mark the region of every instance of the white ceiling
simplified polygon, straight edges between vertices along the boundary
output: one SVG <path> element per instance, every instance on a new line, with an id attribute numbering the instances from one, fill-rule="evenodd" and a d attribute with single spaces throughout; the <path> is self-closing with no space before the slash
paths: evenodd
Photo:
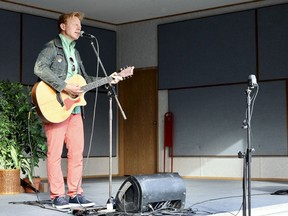
<path id="1" fill-rule="evenodd" d="M 232 6 L 236 4 L 241 4 L 253 2 L 266 1 L 264 0 L 6 0 L 0 0 L 0 1 L 14 3 L 38 9 L 59 13 L 75 11 L 79 11 L 84 12 L 86 18 L 116 25 L 131 22 L 142 21 L 144 20 L 176 15 L 202 10 L 214 9 L 215 8 Z"/>

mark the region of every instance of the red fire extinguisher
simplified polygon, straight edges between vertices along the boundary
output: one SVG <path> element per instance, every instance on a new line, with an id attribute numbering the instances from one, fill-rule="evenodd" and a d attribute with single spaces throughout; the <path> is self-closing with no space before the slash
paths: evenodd
<path id="1" fill-rule="evenodd" d="M 173 172 L 173 152 L 174 142 L 173 144 L 174 138 L 174 116 L 172 112 L 166 112 L 164 116 L 164 173 L 166 169 L 166 149 L 170 150 L 169 151 L 169 155 L 171 158 L 171 172 Z"/>

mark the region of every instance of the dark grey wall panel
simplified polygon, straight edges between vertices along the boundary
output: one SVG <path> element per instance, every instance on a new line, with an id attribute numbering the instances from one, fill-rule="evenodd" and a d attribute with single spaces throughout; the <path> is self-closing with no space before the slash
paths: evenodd
<path id="1" fill-rule="evenodd" d="M 83 25 L 81 29 L 90 34 L 94 35 L 97 39 L 99 46 L 99 55 L 106 71 L 108 75 L 116 70 L 116 33 L 117 32 L 113 31 L 85 26 Z M 87 38 L 80 38 L 77 42 L 77 48 L 79 51 L 86 70 L 89 75 L 96 76 L 97 60 L 95 53 L 91 45 L 91 40 Z M 102 70 L 100 67 L 99 76 L 105 76 Z M 94 45 L 97 51 L 97 43 L 93 40 Z"/>
<path id="2" fill-rule="evenodd" d="M 246 77 L 250 74 L 256 72 L 255 31 L 255 11 L 247 11 L 191 20 L 180 22 L 161 25 L 158 27 L 159 49 L 159 89 L 166 89 L 209 85 L 242 82 L 246 81 Z"/>
<path id="3" fill-rule="evenodd" d="M 109 113 L 109 98 L 106 93 L 98 93 L 98 98 L 96 108 L 95 126 L 93 131 L 94 135 L 93 137 L 90 156 L 108 156 L 109 154 Z M 90 141 L 90 136 L 92 132 L 91 127 L 93 119 L 94 106 L 95 96 L 95 92 L 89 92 L 85 94 L 85 98 L 88 104 L 85 107 L 85 121 L 84 119 L 85 127 L 85 146 L 84 155 L 87 156 L 89 143 Z M 117 118 L 117 106 L 113 97 L 112 103 L 113 121 L 112 120 L 113 125 L 112 132 L 113 156 L 115 156 L 117 151 L 116 146 L 116 138 L 117 130 L 116 132 Z"/>
<path id="4" fill-rule="evenodd" d="M 0 62 L 1 80 L 20 81 L 20 14 L 8 11 L 0 10 L 0 24 L 2 28 L 0 39 Z"/>
<path id="5" fill-rule="evenodd" d="M 254 113 L 252 117 L 252 137 L 254 141 L 253 146 L 255 149 L 257 155 L 288 155 L 287 148 L 287 101 L 286 88 L 285 81 L 279 81 L 275 82 L 260 83 L 260 87 L 259 94 L 256 100 Z"/>
<path id="6" fill-rule="evenodd" d="M 174 150 L 175 156 L 207 156 L 232 155 L 236 156 L 239 151 L 246 150 L 247 140 L 247 131 L 241 128 L 246 112 L 246 93 L 245 95 L 246 85 L 240 85 L 200 88 L 181 90 L 169 90 L 169 110 L 174 113 L 175 122 L 174 131 L 175 145 Z M 286 108 L 286 89 L 285 82 L 270 82 L 268 83 L 261 83 L 259 92 L 255 102 L 254 113 L 252 117 L 252 144 L 256 151 L 254 155 L 287 155 Z"/>
<path id="7" fill-rule="evenodd" d="M 258 10 L 258 26 L 259 34 L 258 32 L 259 40 L 259 77 L 261 80 L 270 79 L 288 78 L 288 63 L 287 59 L 288 47 L 288 30 L 287 26 L 288 20 L 288 4 L 270 7 L 263 8 Z"/>
<path id="8" fill-rule="evenodd" d="M 37 80 L 37 78 L 34 74 L 34 65 L 39 53 L 43 47 L 45 43 L 46 43 L 52 39 L 57 35 L 57 21 L 52 19 L 41 17 L 25 14 L 23 14 L 23 23 L 22 54 L 23 61 L 22 66 L 22 83 L 27 84 L 33 85 Z"/>

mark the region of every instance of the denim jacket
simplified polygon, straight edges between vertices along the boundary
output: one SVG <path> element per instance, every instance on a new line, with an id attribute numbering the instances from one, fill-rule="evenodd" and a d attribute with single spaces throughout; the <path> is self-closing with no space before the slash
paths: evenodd
<path id="1" fill-rule="evenodd" d="M 44 47 L 39 54 L 34 67 L 34 74 L 42 80 L 48 84 L 57 91 L 60 92 L 67 86 L 65 81 L 67 74 L 68 66 L 66 58 L 64 52 L 61 40 L 59 36 L 55 39 L 47 43 Z M 78 74 L 82 75 L 85 80 L 88 83 L 96 80 L 96 78 L 87 75 L 85 71 L 84 66 L 79 54 L 78 50 L 75 50 L 75 56 L 79 66 Z"/>

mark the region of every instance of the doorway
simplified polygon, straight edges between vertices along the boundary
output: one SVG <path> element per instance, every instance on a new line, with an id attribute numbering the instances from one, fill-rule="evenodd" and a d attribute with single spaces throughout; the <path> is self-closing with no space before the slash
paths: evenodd
<path id="1" fill-rule="evenodd" d="M 156 68 L 148 69 L 135 69 L 134 72 L 133 77 L 119 83 L 119 100 L 128 119 L 124 120 L 119 111 L 119 175 L 123 176 L 126 175 L 149 174 L 157 173 L 157 166 L 158 168 L 157 160 L 158 128 L 157 118 L 158 120 L 158 71 Z"/>

